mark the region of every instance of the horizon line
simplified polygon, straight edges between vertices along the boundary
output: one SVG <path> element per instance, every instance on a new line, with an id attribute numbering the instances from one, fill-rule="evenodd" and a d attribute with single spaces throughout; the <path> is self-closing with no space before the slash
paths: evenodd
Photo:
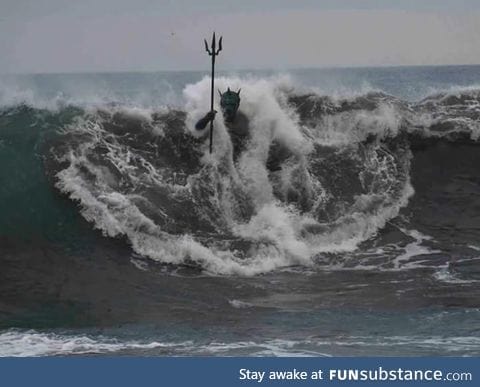
<path id="1" fill-rule="evenodd" d="M 265 67 L 259 68 L 242 68 L 222 70 L 218 68 L 217 73 L 240 72 L 275 72 L 279 73 L 291 71 L 314 70 L 326 70 L 371 69 L 401 68 L 442 67 L 471 67 L 480 66 L 480 62 L 476 64 L 421 64 L 399 65 L 350 65 L 308 66 L 291 67 L 282 69 Z M 162 70 L 107 70 L 62 71 L 42 72 L 0 72 L 0 76 L 55 75 L 90 75 L 113 74 L 144 74 L 167 73 L 201 73 L 203 72 L 210 73 L 210 69 L 206 68 L 204 69 L 196 69 L 174 70 L 170 69 Z"/>

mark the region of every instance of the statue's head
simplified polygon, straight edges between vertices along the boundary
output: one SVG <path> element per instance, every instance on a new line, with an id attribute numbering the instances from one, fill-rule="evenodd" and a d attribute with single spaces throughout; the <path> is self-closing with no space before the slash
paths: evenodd
<path id="1" fill-rule="evenodd" d="M 220 104 L 224 118 L 224 120 L 228 122 L 232 122 L 235 118 L 238 109 L 240 104 L 240 94 L 241 88 L 237 92 L 231 91 L 229 87 L 224 93 L 219 92 L 221 98 L 220 100 Z"/>

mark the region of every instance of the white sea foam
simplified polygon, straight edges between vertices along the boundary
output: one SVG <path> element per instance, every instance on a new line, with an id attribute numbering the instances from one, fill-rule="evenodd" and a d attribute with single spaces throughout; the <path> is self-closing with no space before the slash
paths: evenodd
<path id="1" fill-rule="evenodd" d="M 464 355 L 479 355 L 480 338 L 473 336 L 454 336 L 448 337 L 435 335 L 427 336 L 357 336 L 323 337 L 319 338 L 309 337 L 301 340 L 289 339 L 267 339 L 263 341 L 244 341 L 230 342 L 214 341 L 210 342 L 180 341 L 166 341 L 158 338 L 141 340 L 123 340 L 118 338 L 99 335 L 73 334 L 11 329 L 0 333 L 0 357 L 27 357 L 50 356 L 135 354 L 162 355 L 179 355 L 196 356 L 200 355 L 221 356 L 275 356 L 279 357 L 306 356 L 320 356 L 351 355 L 353 350 L 357 354 L 380 355 L 391 352 L 392 347 L 396 348 L 396 353 L 400 355 L 424 354 L 429 355 L 435 354 Z"/>
<path id="2" fill-rule="evenodd" d="M 122 340 L 112 337 L 88 335 L 45 333 L 32 330 L 25 331 L 12 329 L 7 331 L 0 332 L 0 357 L 24 357 L 86 355 L 110 355 L 122 353 L 126 353 L 134 355 L 140 352 L 152 355 L 187 355 L 234 356 L 240 354 L 247 354 L 251 356 L 329 356 L 321 352 L 302 349 L 300 343 L 288 340 L 267 340 L 261 343 L 244 341 L 227 343 L 218 341 L 207 343 L 196 343 L 190 340 L 177 342 L 152 340 L 139 341 L 133 340 Z"/>
<path id="3" fill-rule="evenodd" d="M 451 271 L 449 264 L 442 267 L 438 268 L 436 272 L 433 275 L 436 280 L 444 283 L 461 285 L 464 284 L 469 284 L 476 283 L 480 282 L 480 280 L 472 280 L 474 279 L 469 280 L 463 279 L 457 274 Z"/>
<path id="4" fill-rule="evenodd" d="M 216 83 L 220 89 L 242 87 L 242 111 L 250 118 L 252 135 L 249 145 L 235 167 L 231 160 L 232 147 L 228 132 L 222 120 L 215 120 L 215 152 L 209 156 L 206 147 L 204 161 L 211 179 L 222 187 L 222 192 L 210 199 L 213 206 L 221 209 L 225 222 L 235 235 L 253 243 L 254 248 L 246 258 L 222 247 L 209 246 L 189 235 L 173 236 L 164 231 L 138 208 L 137 201 L 143 198 L 115 190 L 114 179 L 106 168 L 93 164 L 87 155 L 92 146 L 100 144 L 109 151 L 106 156 L 121 174 L 127 174 L 136 186 L 144 180 L 161 186 L 166 184 L 153 166 L 142 158 L 142 164 L 147 172 L 141 175 L 136 174 L 132 164 L 130 150 L 117 145 L 113 137 L 104 130 L 100 121 L 93 118 L 77 122 L 69 128 L 70 132 L 87 133 L 92 140 L 83 143 L 63 157 L 70 165 L 59 173 L 57 187 L 80 203 L 82 215 L 109 237 L 126 235 L 136 253 L 166 263 L 180 264 L 186 262 L 194 262 L 212 274 L 228 274 L 253 275 L 292 265 L 312 265 L 314 256 L 323 252 L 353 251 L 360 243 L 371 237 L 406 205 L 413 191 L 407 176 L 400 191 L 391 197 L 389 189 L 382 194 L 375 193 L 359 195 L 349 211 L 330 224 L 320 224 L 308 213 L 301 213 L 293 207 L 281 202 L 274 196 L 272 183 L 265 165 L 272 141 L 278 141 L 290 150 L 296 160 L 291 166 L 280 172 L 281 189 L 286 190 L 301 184 L 318 205 L 325 197 L 325 189 L 307 171 L 308 164 L 306 160 L 313 148 L 311 141 L 304 135 L 305 129 L 300 127 L 295 113 L 286 104 L 283 90 L 288 89 L 288 79 L 264 80 L 229 78 L 219 78 Z M 369 126 L 386 130 L 398 130 L 398 119 L 391 107 L 384 107 L 372 114 L 360 113 L 355 125 L 344 130 L 343 136 L 351 136 L 350 141 L 360 138 L 353 128 L 363 127 L 365 131 L 360 137 L 364 136 Z M 205 103 L 209 94 L 210 81 L 206 78 L 196 84 L 187 87 L 184 94 L 187 101 L 187 127 L 197 136 L 192 124 L 205 113 Z M 254 209 L 254 215 L 246 223 L 234 217 L 236 187 L 241 187 Z M 386 155 L 372 163 L 370 167 L 387 186 L 394 184 L 387 181 L 397 177 L 388 175 L 393 156 Z M 143 109 L 131 109 L 124 112 L 151 124 L 151 113 Z M 314 225 L 325 229 L 324 233 L 305 233 L 305 228 Z M 185 186 L 168 188 L 190 192 L 191 182 Z M 84 170 L 96 178 L 93 183 L 84 178 Z M 217 171 L 225 165 L 228 173 L 223 175 Z M 378 157 L 374 151 L 371 157 Z"/>
<path id="5" fill-rule="evenodd" d="M 24 331 L 12 329 L 4 332 L 0 332 L 0 356 L 5 357 L 25 357 L 46 356 L 69 355 L 102 354 L 110 354 L 123 351 L 134 350 L 149 350 L 156 349 L 161 353 L 161 349 L 168 349 L 175 346 L 189 345 L 189 342 L 181 343 L 164 343 L 153 341 L 149 342 L 131 341 L 121 341 L 117 339 L 99 336 L 78 335 L 74 335 L 38 332 L 33 330 Z"/>
<path id="6" fill-rule="evenodd" d="M 238 309 L 249 308 L 254 306 L 253 304 L 239 300 L 233 299 L 235 300 L 229 300 L 229 304 L 233 307 Z"/>
<path id="7" fill-rule="evenodd" d="M 411 243 L 407 244 L 403 249 L 404 253 L 399 255 L 394 259 L 393 263 L 395 269 L 410 269 L 418 267 L 421 267 L 421 262 L 415 261 L 411 261 L 412 258 L 420 256 L 426 254 L 432 254 L 439 253 L 442 251 L 431 249 L 423 245 L 424 241 L 432 240 L 432 238 L 428 236 L 423 234 L 416 230 L 410 230 L 402 229 L 401 231 L 405 234 L 409 236 L 414 239 Z"/>
<path id="8" fill-rule="evenodd" d="M 320 119 L 313 133 L 317 142 L 322 145 L 332 146 L 347 145 L 363 141 L 370 135 L 374 135 L 379 138 L 394 137 L 398 134 L 401 125 L 404 118 L 395 107 L 387 103 L 382 103 L 377 108 L 372 111 L 367 112 L 362 110 L 358 111 L 349 111 L 332 115 L 326 115 Z"/>

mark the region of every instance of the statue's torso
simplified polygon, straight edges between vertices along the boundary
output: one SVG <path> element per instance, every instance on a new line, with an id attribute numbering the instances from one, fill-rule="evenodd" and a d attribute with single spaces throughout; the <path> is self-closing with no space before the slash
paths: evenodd
<path id="1" fill-rule="evenodd" d="M 247 116 L 240 111 L 238 111 L 236 115 L 234 121 L 230 122 L 225 121 L 225 124 L 229 132 L 233 147 L 233 155 L 235 161 L 240 154 L 245 150 L 249 137 L 249 124 Z"/>
<path id="2" fill-rule="evenodd" d="M 249 124 L 248 119 L 246 115 L 240 111 L 238 111 L 236 115 L 234 120 L 231 122 L 224 121 L 226 126 L 229 131 L 229 133 L 234 135 L 239 136 L 247 137 L 249 134 Z"/>

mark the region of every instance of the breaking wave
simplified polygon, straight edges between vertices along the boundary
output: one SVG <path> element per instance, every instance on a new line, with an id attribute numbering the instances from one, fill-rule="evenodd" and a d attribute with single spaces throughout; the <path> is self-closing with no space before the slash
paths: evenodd
<path id="1" fill-rule="evenodd" d="M 338 255 L 356 251 L 374 238 L 407 207 L 414 193 L 411 176 L 412 164 L 419 149 L 430 149 L 440 142 L 447 144 L 475 144 L 480 135 L 480 89 L 466 89 L 432 95 L 419 102 L 407 102 L 377 91 L 346 97 L 332 97 L 298 91 L 284 78 L 260 79 L 218 78 L 217 85 L 221 89 L 242 87 L 241 112 L 247 116 L 251 134 L 241 155 L 234 155 L 230 134 L 221 119 L 215 120 L 214 153 L 209 155 L 207 136 L 194 130 L 194 123 L 204 114 L 209 96 L 210 80 L 205 78 L 183 90 L 184 107 L 145 108 L 115 103 L 76 104 L 56 101 L 54 107 L 36 103 L 33 98 L 15 99 L 5 103 L 0 115 L 2 168 L 23 167 L 24 175 L 12 176 L 2 193 L 5 217 L 0 227 L 3 234 L 24 233 L 26 227 L 51 232 L 50 239 L 65 240 L 65 225 L 60 227 L 54 214 L 75 209 L 54 196 L 46 207 L 42 195 L 51 197 L 53 188 L 76 203 L 83 218 L 109 238 L 124 238 L 137 256 L 164 264 L 189 266 L 213 274 L 254 275 L 286 267 L 321 265 Z M 30 209 L 14 208 L 14 197 L 27 197 Z M 405 256 L 398 256 L 392 267 L 400 265 Z M 416 238 L 408 229 L 404 235 Z"/>

